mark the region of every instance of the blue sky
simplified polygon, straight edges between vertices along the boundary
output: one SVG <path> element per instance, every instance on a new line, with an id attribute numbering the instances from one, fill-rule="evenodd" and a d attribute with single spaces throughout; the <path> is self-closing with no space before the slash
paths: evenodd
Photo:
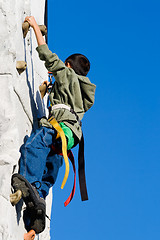
<path id="1" fill-rule="evenodd" d="M 96 240 L 100 239 L 115 240 L 151 240 L 160 238 L 160 149 L 159 145 L 160 141 L 160 28 L 160 1 L 149 1 L 136 0 L 120 1 L 116 0 L 110 1 L 103 0 L 95 1 L 86 0 L 76 1 L 55 1 L 49 0 L 49 23 L 48 27 L 49 37 L 49 47 L 54 52 L 64 61 L 70 54 L 79 52 L 85 54 L 91 61 L 91 70 L 88 76 L 92 82 L 97 85 L 95 103 L 93 107 L 85 116 L 83 122 L 83 128 L 85 139 L 86 170 L 89 201 L 81 203 L 79 191 L 78 180 L 75 197 L 67 208 L 62 205 L 70 193 L 72 186 L 73 175 L 71 170 L 69 179 L 63 191 L 60 187 L 64 173 L 64 166 L 60 171 L 57 182 L 53 189 L 53 201 L 51 227 L 51 240 L 74 239 L 75 240 L 88 239 Z M 77 160 L 77 149 L 74 149 L 75 156 Z"/>

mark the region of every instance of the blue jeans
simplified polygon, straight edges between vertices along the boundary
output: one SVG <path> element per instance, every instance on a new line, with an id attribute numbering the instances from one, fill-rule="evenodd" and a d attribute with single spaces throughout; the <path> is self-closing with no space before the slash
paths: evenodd
<path id="1" fill-rule="evenodd" d="M 40 182 L 41 186 L 38 190 L 40 197 L 43 197 L 45 199 L 49 192 L 50 186 L 51 188 L 54 184 L 56 180 L 60 166 L 61 167 L 63 163 L 63 157 L 59 155 L 54 153 L 51 147 L 53 145 L 52 144 L 61 149 L 61 141 L 57 141 L 56 138 L 57 132 L 53 129 L 48 128 L 44 127 L 41 127 L 31 134 L 31 135 L 28 139 L 25 144 L 22 145 L 20 150 L 21 154 L 19 165 L 19 173 L 22 175 L 32 184 L 36 181 Z M 39 183 L 35 183 L 35 184 L 38 188 Z"/>

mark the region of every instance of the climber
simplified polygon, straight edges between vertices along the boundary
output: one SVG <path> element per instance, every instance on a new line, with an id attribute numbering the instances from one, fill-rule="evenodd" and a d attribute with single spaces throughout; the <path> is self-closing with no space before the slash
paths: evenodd
<path id="1" fill-rule="evenodd" d="M 63 133 L 65 137 L 67 145 L 66 147 L 68 151 L 79 143 L 83 144 L 83 136 L 81 126 L 81 121 L 85 112 L 93 106 L 96 86 L 90 82 L 90 80 L 86 76 L 90 69 L 90 62 L 83 54 L 73 54 L 66 59 L 64 63 L 59 59 L 57 55 L 49 50 L 34 17 L 30 16 L 25 18 L 25 22 L 28 22 L 33 29 L 37 40 L 38 46 L 36 49 L 39 54 L 39 58 L 43 61 L 45 61 L 45 65 L 49 72 L 53 74 L 55 81 L 49 94 L 51 106 L 48 118 L 44 117 L 39 121 L 40 127 L 34 132 L 31 135 L 20 149 L 21 155 L 19 163 L 19 173 L 14 174 L 12 177 L 12 185 L 15 191 L 20 190 L 22 193 L 22 197 L 26 205 L 26 209 L 23 216 L 26 229 L 28 231 L 32 229 L 37 233 L 39 233 L 43 231 L 45 227 L 45 217 L 46 207 L 45 200 L 50 188 L 55 184 L 59 169 L 62 165 L 64 159 L 58 150 L 62 149 L 63 156 L 65 152 L 63 142 Z M 49 82 L 44 81 L 42 85 L 48 86 Z M 82 199 L 86 200 L 88 196 L 86 196 Z"/>

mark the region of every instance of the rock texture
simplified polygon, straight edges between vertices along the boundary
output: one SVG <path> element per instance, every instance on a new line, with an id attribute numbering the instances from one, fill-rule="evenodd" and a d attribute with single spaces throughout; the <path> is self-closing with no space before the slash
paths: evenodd
<path id="1" fill-rule="evenodd" d="M 45 113 L 44 104 L 41 99 L 38 89 L 40 84 L 47 78 L 47 72 L 44 66 L 44 63 L 39 60 L 38 55 L 35 49 L 37 45 L 35 37 L 31 28 L 29 31 L 25 39 L 23 39 L 22 24 L 26 16 L 34 15 L 39 25 L 44 24 L 44 18 L 45 0 L 27 0 L 23 1 L 15 0 L 0 0 L 0 20 L 1 24 L 0 31 L 0 92 L 0 158 L 0 240 L 22 240 L 25 231 L 21 214 L 22 214 L 20 203 L 17 209 L 11 206 L 9 198 L 11 191 L 10 181 L 12 173 L 18 171 L 19 149 L 26 136 L 29 136 L 31 131 L 37 124 L 36 119 Z M 26 61 L 27 65 L 27 69 L 23 73 L 19 74 L 16 68 L 17 61 Z M 45 231 L 35 238 L 42 240 L 49 240 L 49 221 L 47 218 L 47 226 Z M 51 193 L 47 200 L 47 214 L 50 215 L 51 201 Z"/>

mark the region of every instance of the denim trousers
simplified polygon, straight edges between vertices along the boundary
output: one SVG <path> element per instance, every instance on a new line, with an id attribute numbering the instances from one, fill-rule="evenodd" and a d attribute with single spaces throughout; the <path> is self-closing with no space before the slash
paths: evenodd
<path id="1" fill-rule="evenodd" d="M 61 149 L 61 140 L 56 140 L 56 136 L 57 134 L 56 130 L 44 127 L 41 127 L 31 134 L 31 135 L 27 140 L 21 147 L 20 150 L 21 154 L 19 164 L 19 173 L 25 177 L 30 183 L 34 185 L 38 188 L 40 186 L 38 190 L 40 197 L 43 197 L 45 199 L 49 192 L 49 190 L 54 184 L 56 180 L 60 166 L 61 167 L 63 163 L 63 157 L 55 153 L 51 148 L 52 144 Z"/>

